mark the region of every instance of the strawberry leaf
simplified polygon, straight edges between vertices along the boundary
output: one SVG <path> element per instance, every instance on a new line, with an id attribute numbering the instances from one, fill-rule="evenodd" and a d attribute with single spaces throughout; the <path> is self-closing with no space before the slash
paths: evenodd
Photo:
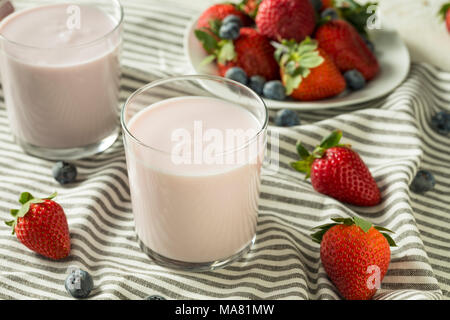
<path id="1" fill-rule="evenodd" d="M 282 71 L 282 79 L 286 89 L 286 94 L 289 95 L 301 85 L 302 79 L 307 77 L 310 73 L 310 70 L 317 67 L 325 61 L 317 49 L 318 47 L 318 42 L 308 37 L 300 43 L 297 43 L 293 40 L 283 40 L 280 46 L 279 44 L 273 45 L 277 48 L 275 52 L 275 58 L 278 62 Z"/>
<path id="2" fill-rule="evenodd" d="M 385 233 L 381 233 L 386 239 L 391 247 L 397 247 L 396 243 L 395 242 L 390 235 Z"/>
<path id="3" fill-rule="evenodd" d="M 386 228 L 378 226 L 374 226 L 375 229 L 379 231 L 389 232 L 390 233 L 394 233 L 394 232 Z"/>
<path id="4" fill-rule="evenodd" d="M 215 50 L 219 48 L 218 43 L 218 42 L 209 32 L 201 30 L 202 29 L 198 29 L 194 31 L 194 33 L 198 40 L 202 43 L 203 47 L 207 52 L 211 53 L 215 51 Z"/>
<path id="5" fill-rule="evenodd" d="M 359 226 L 366 234 L 369 231 L 372 226 L 372 223 L 363 219 L 358 217 L 354 217 L 353 219 L 356 225 Z"/>
<path id="6" fill-rule="evenodd" d="M 216 59 L 216 56 L 212 54 L 213 55 L 208 55 L 206 58 L 202 60 L 199 66 L 202 67 L 206 65 L 211 63 L 212 62 Z"/>
<path id="7" fill-rule="evenodd" d="M 297 152 L 299 155 L 301 159 L 306 160 L 310 155 L 310 154 L 307 149 L 303 146 L 301 142 L 299 141 L 296 145 Z"/>
<path id="8" fill-rule="evenodd" d="M 450 3 L 447 3 L 443 5 L 440 9 L 438 13 L 438 14 L 441 18 L 443 22 L 444 21 L 446 17 L 446 15 L 448 11 L 449 9 L 450 11 Z"/>
<path id="9" fill-rule="evenodd" d="M 218 53 L 217 58 L 218 63 L 223 64 L 224 64 L 228 61 L 232 61 L 236 58 L 236 54 L 234 45 L 232 41 L 226 40 L 221 40 L 219 44 L 219 48 L 220 48 Z"/>
<path id="10" fill-rule="evenodd" d="M 350 226 L 354 224 L 354 222 L 352 218 L 342 218 L 339 217 L 335 218 L 331 218 L 331 220 L 335 222 L 340 224 L 344 224 L 348 226 Z"/>
<path id="11" fill-rule="evenodd" d="M 340 140 L 341 140 L 343 134 L 341 130 L 335 130 L 328 136 L 324 138 L 320 144 L 320 147 L 324 149 L 328 149 L 338 145 Z"/>
<path id="12" fill-rule="evenodd" d="M 32 193 L 26 192 L 22 192 L 20 196 L 19 201 L 21 204 L 24 204 L 34 198 L 31 194 Z"/>
<path id="13" fill-rule="evenodd" d="M 283 77 L 283 82 L 285 86 L 287 95 L 291 95 L 293 91 L 297 88 L 298 88 L 301 83 L 303 78 L 299 75 L 295 76 L 291 76 L 288 74 L 284 74 Z"/>
<path id="14" fill-rule="evenodd" d="M 291 167 L 300 172 L 308 174 L 307 175 L 307 177 L 309 177 L 311 169 L 311 165 L 310 165 L 309 161 L 301 160 L 302 161 L 292 162 L 290 163 Z"/>
<path id="15" fill-rule="evenodd" d="M 311 234 L 311 237 L 313 241 L 320 244 L 325 234 L 329 229 L 323 229 L 321 230 L 320 230 L 315 233 Z"/>
<path id="16" fill-rule="evenodd" d="M 219 36 L 219 31 L 222 24 L 222 21 L 219 19 L 213 19 L 209 21 L 209 24 L 211 32 L 217 36 L 218 38 Z"/>

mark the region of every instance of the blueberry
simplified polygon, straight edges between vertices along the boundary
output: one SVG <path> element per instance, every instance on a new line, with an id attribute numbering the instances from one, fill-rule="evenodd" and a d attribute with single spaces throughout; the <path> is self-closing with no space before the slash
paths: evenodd
<path id="1" fill-rule="evenodd" d="M 239 67 L 233 67 L 229 69 L 228 69 L 226 73 L 225 72 L 225 77 L 229 79 L 234 80 L 243 84 L 246 85 L 248 81 L 248 79 L 247 75 L 243 69 Z"/>
<path id="2" fill-rule="evenodd" d="M 61 184 L 66 184 L 71 183 L 75 181 L 77 176 L 77 171 L 76 167 L 72 164 L 68 163 L 64 161 L 58 161 L 53 167 L 52 172 L 53 176 L 55 179 L 57 181 Z"/>
<path id="3" fill-rule="evenodd" d="M 300 124 L 300 121 L 298 115 L 295 111 L 288 109 L 282 109 L 277 112 L 275 119 L 275 123 L 277 126 L 288 127 L 295 126 Z"/>
<path id="4" fill-rule="evenodd" d="M 450 133 L 450 112 L 446 111 L 441 111 L 439 112 L 438 112 L 434 115 L 433 116 L 431 120 L 431 125 L 433 129 L 437 132 L 441 134 L 446 135 Z"/>
<path id="5" fill-rule="evenodd" d="M 316 12 L 319 12 L 322 7 L 322 5 L 323 5 L 321 0 L 310 0 L 311 3 Z"/>
<path id="6" fill-rule="evenodd" d="M 264 86 L 266 82 L 265 78 L 261 76 L 257 75 L 250 77 L 249 81 L 248 86 L 259 95 L 262 95 Z"/>
<path id="7" fill-rule="evenodd" d="M 339 19 L 339 15 L 336 9 L 332 8 L 328 8 L 321 12 L 321 18 L 325 18 L 329 17 L 330 19 L 331 20 L 335 20 Z"/>
<path id="8" fill-rule="evenodd" d="M 236 15 L 231 14 L 231 15 L 226 16 L 222 21 L 222 25 L 226 24 L 233 23 L 237 24 L 239 27 L 240 29 L 242 26 L 242 22 L 241 18 Z"/>
<path id="9" fill-rule="evenodd" d="M 227 39 L 234 40 L 238 38 L 240 34 L 240 29 L 239 25 L 233 22 L 225 24 L 224 25 L 223 23 L 219 30 L 219 37 L 223 39 Z"/>
<path id="10" fill-rule="evenodd" d="M 79 269 L 74 269 L 68 276 L 65 281 L 65 287 L 69 294 L 75 298 L 84 298 L 88 297 L 90 293 L 94 286 L 92 277 L 89 273 L 83 270 Z"/>
<path id="11" fill-rule="evenodd" d="M 421 170 L 417 172 L 417 173 L 410 186 L 410 188 L 413 192 L 418 193 L 424 193 L 434 188 L 436 182 L 434 177 L 429 171 L 425 170 Z"/>
<path id="12" fill-rule="evenodd" d="M 358 90 L 362 89 L 365 85 L 366 83 L 365 79 L 361 73 L 357 70 L 355 68 L 344 73 L 344 77 L 346 81 L 347 85 L 348 88 L 355 91 Z"/>
<path id="13" fill-rule="evenodd" d="M 286 97 L 286 92 L 284 87 L 280 80 L 274 80 L 270 81 L 265 84 L 263 90 L 263 94 L 266 98 L 276 100 L 284 100 Z"/>
<path id="14" fill-rule="evenodd" d="M 152 295 L 145 297 L 145 300 L 166 300 L 165 298 L 159 295 Z"/>

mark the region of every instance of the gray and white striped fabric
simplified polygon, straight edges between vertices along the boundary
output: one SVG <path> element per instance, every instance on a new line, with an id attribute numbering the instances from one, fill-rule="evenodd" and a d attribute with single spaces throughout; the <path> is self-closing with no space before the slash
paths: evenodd
<path id="1" fill-rule="evenodd" d="M 78 183 L 66 188 L 59 186 L 51 176 L 52 162 L 25 155 L 13 142 L 2 97 L 0 107 L 0 220 L 6 220 L 21 191 L 27 190 L 37 195 L 46 195 L 58 190 L 58 200 L 65 209 L 68 218 L 72 242 L 71 256 L 63 261 L 50 261 L 29 251 L 12 235 L 8 227 L 0 223 L 0 299 L 69 299 L 64 287 L 64 280 L 71 265 L 81 267 L 92 274 L 96 285 L 90 299 L 140 299 L 153 293 L 172 299 L 339 299 L 339 295 L 320 264 L 319 246 L 309 239 L 311 227 L 328 222 L 332 216 L 362 216 L 377 224 L 394 230 L 398 248 L 392 248 L 392 258 L 389 270 L 375 299 L 450 299 L 450 138 L 435 133 L 429 126 L 432 113 L 450 106 L 450 75 L 428 65 L 414 64 L 405 82 L 387 97 L 358 106 L 300 114 L 302 126 L 287 129 L 270 126 L 270 134 L 279 133 L 280 140 L 279 156 L 281 169 L 275 173 L 265 168 L 263 175 L 256 243 L 248 254 L 238 261 L 220 270 L 198 273 L 175 271 L 156 266 L 141 251 L 135 238 L 124 153 L 121 138 L 111 148 L 102 154 L 75 162 L 79 169 Z M 171 75 L 188 73 L 186 58 L 183 54 L 183 34 L 189 21 L 208 5 L 210 1 L 192 1 L 122 0 L 125 10 L 125 39 L 121 98 L 123 102 L 131 92 L 152 80 Z M 323 136 L 336 128 L 343 129 L 345 142 L 352 144 L 370 168 L 382 192 L 383 203 L 373 208 L 360 208 L 342 204 L 328 197 L 316 193 L 302 175 L 290 169 L 288 163 L 296 158 L 295 143 L 299 138 L 309 147 L 316 145 Z M 408 186 L 419 168 L 430 170 L 435 175 L 437 183 L 435 189 L 423 195 L 411 193 Z"/>

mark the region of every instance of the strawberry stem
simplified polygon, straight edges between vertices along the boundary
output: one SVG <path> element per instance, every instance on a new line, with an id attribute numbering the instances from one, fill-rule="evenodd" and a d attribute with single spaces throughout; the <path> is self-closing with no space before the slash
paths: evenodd
<path id="1" fill-rule="evenodd" d="M 378 231 L 384 231 L 380 232 L 386 239 L 391 247 L 395 247 L 397 246 L 394 240 L 385 232 L 394 233 L 394 232 L 390 230 L 383 227 L 375 226 L 370 222 L 359 217 L 345 218 L 338 217 L 330 219 L 335 223 L 331 223 L 315 227 L 312 230 L 318 229 L 318 231 L 310 235 L 313 241 L 320 244 L 325 233 L 331 228 L 337 225 L 344 225 L 348 226 L 355 225 L 361 228 L 364 233 L 366 233 L 373 227 Z"/>
<path id="2" fill-rule="evenodd" d="M 308 151 L 302 144 L 300 141 L 297 143 L 296 148 L 297 152 L 300 157 L 301 161 L 292 162 L 291 167 L 298 171 L 306 174 L 306 180 L 310 177 L 312 165 L 315 159 L 319 159 L 323 157 L 327 149 L 338 146 L 349 147 L 350 149 L 350 145 L 346 144 L 339 144 L 343 134 L 341 130 L 335 130 L 329 135 L 324 138 L 321 142 L 319 146 L 317 146 L 311 154 Z"/>
<path id="3" fill-rule="evenodd" d="M 57 196 L 57 192 L 55 192 L 49 196 L 45 198 L 36 198 L 33 196 L 28 192 L 22 192 L 19 198 L 19 202 L 23 206 L 19 209 L 11 209 L 10 212 L 14 219 L 15 220 L 5 221 L 5 224 L 11 227 L 12 227 L 12 234 L 15 234 L 15 226 L 17 225 L 18 219 L 24 217 L 28 212 L 30 208 L 31 204 L 43 203 L 46 200 L 50 200 L 56 197 Z"/>

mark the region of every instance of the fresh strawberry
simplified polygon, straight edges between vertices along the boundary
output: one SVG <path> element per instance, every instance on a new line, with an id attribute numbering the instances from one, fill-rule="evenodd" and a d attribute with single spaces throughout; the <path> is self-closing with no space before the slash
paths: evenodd
<path id="1" fill-rule="evenodd" d="M 311 181 L 312 185 L 317 192 L 330 196 L 342 202 L 360 206 L 373 206 L 379 204 L 381 200 L 381 195 L 378 187 L 368 168 L 360 157 L 349 145 L 339 144 L 342 134 L 341 130 L 336 130 L 323 140 L 320 145 L 316 147 L 311 155 L 300 142 L 297 145 L 297 150 L 302 160 L 291 163 L 291 166 L 298 171 L 306 173 L 306 178 L 311 177 Z"/>
<path id="2" fill-rule="evenodd" d="M 257 30 L 250 28 L 241 28 L 239 37 L 235 41 L 222 39 L 217 40 L 218 34 L 218 25 L 212 29 L 210 27 L 209 31 L 214 33 L 215 37 L 205 30 L 199 29 L 195 30 L 196 36 L 202 43 L 206 51 L 212 53 L 202 63 L 206 64 L 216 60 L 219 71 L 219 75 L 224 76 L 225 72 L 231 67 L 237 66 L 242 68 L 246 73 L 250 77 L 254 75 L 259 75 L 263 77 L 267 80 L 279 79 L 279 69 L 278 64 L 274 57 L 275 50 L 268 38 L 258 33 Z"/>
<path id="3" fill-rule="evenodd" d="M 315 12 L 309 0 L 263 0 L 260 5 L 256 17 L 255 21 L 260 33 L 280 42 L 284 39 L 288 40 L 295 39 L 298 43 L 314 32 L 316 21 Z"/>
<path id="4" fill-rule="evenodd" d="M 450 3 L 445 3 L 441 8 L 439 12 L 439 14 L 445 22 L 448 30 L 450 33 Z"/>
<path id="5" fill-rule="evenodd" d="M 268 38 L 260 34 L 257 30 L 250 28 L 241 28 L 240 32 L 240 36 L 234 43 L 237 58 L 236 63 L 240 67 L 247 73 L 248 77 L 259 75 L 263 77 L 267 80 L 279 79 L 279 67 L 277 62 L 274 57 L 275 48 L 270 43 Z"/>
<path id="6" fill-rule="evenodd" d="M 217 4 L 210 7 L 202 13 L 197 22 L 197 29 L 204 28 L 209 28 L 211 21 L 217 20 L 221 21 L 229 15 L 235 15 L 240 17 L 243 25 L 249 25 L 251 22 L 249 18 L 235 6 L 231 4 L 225 3 L 227 4 Z"/>
<path id="7" fill-rule="evenodd" d="M 322 264 L 330 280 L 334 283 L 342 297 L 348 300 L 366 300 L 371 299 L 379 287 L 388 269 L 390 261 L 390 246 L 396 246 L 394 241 L 386 232 L 393 232 L 385 228 L 374 226 L 369 222 L 357 217 L 352 218 L 333 218 L 334 223 L 332 223 L 317 227 L 318 231 L 312 235 L 313 241 L 320 243 L 320 255 Z"/>
<path id="8" fill-rule="evenodd" d="M 353 26 L 344 20 L 332 20 L 319 27 L 316 32 L 315 37 L 319 42 L 319 47 L 323 49 L 333 60 L 342 73 L 349 70 L 356 69 L 362 73 L 364 77 L 367 81 L 373 79 L 378 73 L 380 68 L 377 60 L 375 56 L 371 51 Z"/>
<path id="9" fill-rule="evenodd" d="M 34 198 L 28 191 L 21 194 L 19 201 L 22 205 L 21 209 L 12 209 L 11 213 L 14 219 L 5 223 L 13 229 L 13 234 L 16 234 L 19 241 L 31 250 L 51 259 L 61 259 L 67 257 L 70 252 L 70 238 L 67 220 L 63 209 L 59 204 L 52 200 L 56 195 L 55 193 L 48 197 L 42 199 Z"/>
<path id="10" fill-rule="evenodd" d="M 322 99 L 334 96 L 344 91 L 346 87 L 346 83 L 344 78 L 333 62 L 323 50 L 319 48 L 316 40 L 311 40 L 309 37 L 299 44 L 293 41 L 283 40 L 282 45 L 277 49 L 276 54 L 277 60 L 279 61 L 282 81 L 286 89 L 286 94 L 291 96 L 296 99 L 309 101 Z"/>

